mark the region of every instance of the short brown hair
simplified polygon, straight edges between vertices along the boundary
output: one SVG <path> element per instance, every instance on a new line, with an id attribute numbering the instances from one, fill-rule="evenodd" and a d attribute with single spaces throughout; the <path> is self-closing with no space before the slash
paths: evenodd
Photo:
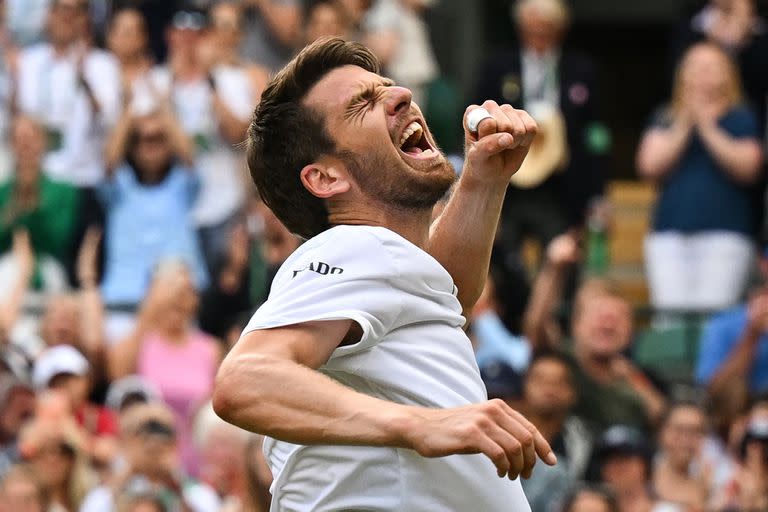
<path id="1" fill-rule="evenodd" d="M 300 181 L 300 170 L 323 155 L 335 154 L 336 145 L 326 130 L 323 115 L 301 103 L 311 88 L 333 69 L 347 65 L 354 65 L 374 73 L 380 73 L 379 61 L 369 49 L 358 43 L 345 41 L 338 38 L 323 38 L 307 46 L 272 79 L 264 91 L 248 131 L 247 148 L 247 160 L 251 176 L 263 201 L 290 231 L 304 238 L 310 238 L 329 228 L 328 213 L 325 201 L 311 194 Z"/>

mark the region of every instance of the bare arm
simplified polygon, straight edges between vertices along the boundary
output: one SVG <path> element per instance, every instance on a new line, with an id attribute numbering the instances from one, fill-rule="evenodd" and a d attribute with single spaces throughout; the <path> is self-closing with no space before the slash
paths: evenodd
<path id="1" fill-rule="evenodd" d="M 519 169 L 537 129 L 535 122 L 523 111 L 514 109 L 508 105 L 499 106 L 495 102 L 487 101 L 483 105 L 495 118 L 481 121 L 478 135 L 466 134 L 466 164 L 455 190 L 442 213 L 431 228 L 428 248 L 428 252 L 446 268 L 453 278 L 458 290 L 458 298 L 465 312 L 469 311 L 482 293 L 488 272 L 490 256 L 507 185 L 512 174 Z M 477 106 L 469 106 L 465 115 Z"/>
<path id="2" fill-rule="evenodd" d="M 166 310 L 166 305 L 172 300 L 169 296 L 171 291 L 170 287 L 156 281 L 152 285 L 141 305 L 138 312 L 135 326 L 132 332 L 125 338 L 112 347 L 107 355 L 108 373 L 110 380 L 115 380 L 136 372 L 138 359 L 144 339 L 155 323 L 159 314 Z"/>
<path id="3" fill-rule="evenodd" d="M 125 160 L 127 151 L 128 140 L 133 127 L 133 117 L 129 108 L 126 108 L 108 138 L 105 144 L 105 168 L 108 173 L 113 173 L 121 163 Z"/>
<path id="4" fill-rule="evenodd" d="M 313 370 L 327 361 L 333 351 L 347 335 L 352 324 L 350 320 L 311 322 L 273 329 L 253 331 L 244 336 L 226 357 L 217 375 L 213 404 L 216 413 L 227 421 L 246 429 L 295 443 L 388 446 L 414 449 L 423 456 L 442 456 L 454 453 L 484 453 L 496 463 L 499 476 L 529 474 L 536 454 L 554 464 L 554 458 L 548 445 L 532 425 L 501 401 L 495 401 L 453 409 L 433 409 L 407 406 L 385 401 L 356 392 Z"/>
<path id="5" fill-rule="evenodd" d="M 718 126 L 716 122 L 702 122 L 697 125 L 699 135 L 707 148 L 715 159 L 735 181 L 745 184 L 752 184 L 758 178 L 763 158 L 762 150 L 756 138 L 736 138 L 732 137 Z"/>
<path id="6" fill-rule="evenodd" d="M 713 395 L 719 395 L 731 387 L 739 386 L 743 389 L 748 389 L 748 378 L 757 350 L 760 338 L 760 333 L 758 330 L 748 327 L 742 335 L 735 348 L 733 349 L 724 363 L 714 375 L 708 387 L 709 392 Z"/>
<path id="7" fill-rule="evenodd" d="M 295 46 L 298 42 L 302 21 L 300 7 L 296 5 L 276 3 L 272 0 L 249 0 L 248 3 L 259 11 L 269 27 L 271 32 L 283 45 L 291 47 Z"/>
<path id="8" fill-rule="evenodd" d="M 243 141 L 250 121 L 241 119 L 233 113 L 221 98 L 214 88 L 213 97 L 213 105 L 214 113 L 218 122 L 219 129 L 224 138 L 231 144 L 237 144 Z"/>
<path id="9" fill-rule="evenodd" d="M 4 303 L 0 305 L 0 333 L 9 333 L 15 324 L 21 311 L 29 284 L 34 268 L 34 256 L 27 230 L 20 230 L 13 233 L 12 252 L 18 271 L 16 278 L 9 291 Z"/>
<path id="10" fill-rule="evenodd" d="M 641 141 L 636 158 L 636 164 L 639 174 L 643 177 L 650 180 L 658 180 L 666 175 L 680 158 L 688 143 L 692 129 L 692 125 L 686 118 L 680 117 L 668 128 L 652 128 L 646 131 Z"/>
<path id="11" fill-rule="evenodd" d="M 185 133 L 177 119 L 168 105 L 163 109 L 162 114 L 165 126 L 173 149 L 176 156 L 185 166 L 190 167 L 193 165 L 195 156 L 195 145 L 193 139 Z"/>
<path id="12" fill-rule="evenodd" d="M 574 234 L 568 233 L 559 236 L 552 240 L 546 250 L 546 261 L 535 280 L 528 306 L 524 315 L 523 324 L 524 334 L 535 350 L 558 347 L 561 341 L 562 334 L 555 316 L 556 310 L 562 299 L 563 289 L 568 266 L 577 262 L 579 258 L 578 242 Z"/>
<path id="13" fill-rule="evenodd" d="M 77 275 L 80 288 L 81 318 L 81 347 L 86 353 L 92 362 L 103 356 L 104 340 L 104 308 L 98 284 L 97 268 L 98 250 L 101 233 L 99 229 L 90 226 L 86 232 L 78 257 L 77 268 Z"/>

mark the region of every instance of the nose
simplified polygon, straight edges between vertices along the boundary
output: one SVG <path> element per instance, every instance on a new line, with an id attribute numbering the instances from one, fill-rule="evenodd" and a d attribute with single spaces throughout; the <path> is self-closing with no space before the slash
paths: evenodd
<path id="1" fill-rule="evenodd" d="M 395 86 L 388 88 L 385 100 L 385 108 L 388 115 L 394 116 L 405 110 L 409 110 L 412 100 L 412 94 L 410 90 L 403 87 Z"/>

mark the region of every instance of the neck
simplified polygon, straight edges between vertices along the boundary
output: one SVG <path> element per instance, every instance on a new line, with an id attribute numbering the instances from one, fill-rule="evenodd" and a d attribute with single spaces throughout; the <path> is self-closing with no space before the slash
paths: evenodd
<path id="1" fill-rule="evenodd" d="M 179 78 L 188 79 L 196 78 L 201 72 L 200 67 L 194 55 L 187 52 L 183 52 L 176 55 L 172 58 L 172 67 Z"/>
<path id="2" fill-rule="evenodd" d="M 53 49 L 54 53 L 56 57 L 62 57 L 69 53 L 75 42 L 66 42 L 61 41 L 57 42 L 52 42 L 51 45 Z"/>
<path id="3" fill-rule="evenodd" d="M 588 375 L 599 382 L 610 382 L 612 379 L 611 364 L 611 359 L 594 357 L 594 356 L 582 348 L 580 343 L 576 342 L 574 349 L 574 354 L 582 370 Z"/>
<path id="4" fill-rule="evenodd" d="M 429 232 L 431 217 L 431 209 L 417 211 L 400 209 L 389 206 L 374 204 L 361 209 L 359 204 L 345 204 L 338 202 L 330 209 L 329 219 L 330 225 L 361 225 L 385 227 L 398 234 L 413 244 L 425 250 L 428 248 Z"/>
<path id="5" fill-rule="evenodd" d="M 123 55 L 119 58 L 121 67 L 124 73 L 130 74 L 146 67 L 147 61 L 146 57 L 140 53 L 136 53 L 138 54 Z"/>

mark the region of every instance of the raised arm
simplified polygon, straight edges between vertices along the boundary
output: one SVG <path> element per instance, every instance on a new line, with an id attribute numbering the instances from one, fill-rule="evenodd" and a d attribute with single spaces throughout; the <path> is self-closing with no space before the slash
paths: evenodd
<path id="1" fill-rule="evenodd" d="M 483 105 L 493 117 L 480 122 L 477 135 L 469 133 L 466 127 L 466 115 L 478 106 L 470 106 L 465 113 L 466 164 L 452 195 L 439 218 L 435 221 L 431 229 L 428 252 L 446 268 L 453 278 L 458 290 L 458 298 L 465 312 L 470 310 L 482 292 L 488 272 L 491 251 L 506 190 L 510 178 L 520 167 L 527 153 L 537 129 L 535 121 L 524 111 L 515 109 L 509 105 L 499 105 L 492 101 L 486 101 Z"/>
<path id="2" fill-rule="evenodd" d="M 89 227 L 85 234 L 78 256 L 77 267 L 77 276 L 80 288 L 81 322 L 81 347 L 86 353 L 89 360 L 94 361 L 99 360 L 103 356 L 104 340 L 104 307 L 98 285 L 97 265 L 99 244 L 101 237 L 101 231 L 95 227 Z"/>
<path id="3" fill-rule="evenodd" d="M 128 148 L 128 140 L 133 128 L 133 116 L 129 108 L 126 108 L 107 139 L 105 144 L 104 161 L 106 171 L 110 174 L 114 172 L 121 163 L 125 160 Z"/>
<path id="4" fill-rule="evenodd" d="M 518 413 L 499 400 L 452 409 L 437 409 L 406 406 L 378 399 L 352 390 L 314 370 L 326 362 L 337 347 L 355 330 L 351 319 L 305 323 L 284 327 L 253 331 L 245 335 L 225 358 L 218 373 L 213 398 L 214 409 L 221 418 L 242 428 L 294 443 L 364 445 L 410 448 L 429 458 L 460 453 L 485 453 L 497 467 L 499 476 L 529 476 L 537 454 L 548 463 L 555 463 L 551 449 L 538 431 Z"/>
<path id="5" fill-rule="evenodd" d="M 0 333 L 9 333 L 18 319 L 34 269 L 35 259 L 28 232 L 24 229 L 13 232 L 12 251 L 13 257 L 17 267 L 17 273 L 16 278 L 7 294 L 5 301 L 0 306 Z M 0 336 L 1 341 L 4 336 Z"/>
<path id="6" fill-rule="evenodd" d="M 569 266 L 578 262 L 579 256 L 578 242 L 574 234 L 567 233 L 554 238 L 547 247 L 545 263 L 535 279 L 529 303 L 524 316 L 523 325 L 524 333 L 534 349 L 554 348 L 559 346 L 562 336 L 555 314 L 557 308 L 561 303 L 566 273 Z"/>
<path id="7" fill-rule="evenodd" d="M 763 160 L 762 150 L 757 138 L 739 138 L 733 137 L 725 131 L 712 119 L 704 119 L 697 123 L 698 132 L 704 144 L 721 167 L 736 181 L 743 184 L 752 184 L 758 179 Z"/>
<path id="8" fill-rule="evenodd" d="M 654 181 L 664 177 L 679 160 L 689 141 L 692 131 L 692 123 L 686 116 L 678 116 L 669 127 L 651 127 L 644 134 L 639 146 L 636 158 L 636 166 L 639 174 L 644 178 Z"/>

